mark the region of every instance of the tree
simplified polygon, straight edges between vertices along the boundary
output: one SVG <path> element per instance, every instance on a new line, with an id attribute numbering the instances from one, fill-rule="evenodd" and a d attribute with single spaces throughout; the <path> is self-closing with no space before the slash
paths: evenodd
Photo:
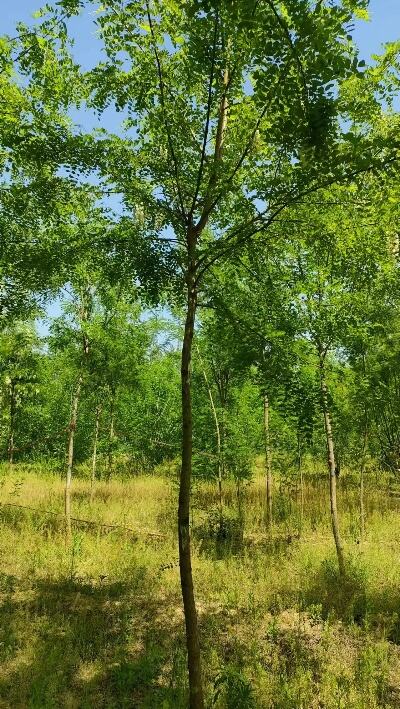
<path id="1" fill-rule="evenodd" d="M 324 420 L 330 488 L 330 506 L 332 527 L 336 548 L 340 573 L 345 575 L 345 559 L 339 524 L 337 501 L 337 480 L 340 470 L 335 443 L 331 393 L 329 389 L 328 374 L 332 352 L 340 361 L 340 348 L 355 346 L 354 337 L 371 328 L 371 309 L 365 306 L 366 298 L 370 295 L 373 282 L 380 280 L 379 273 L 388 266 L 388 221 L 376 222 L 376 203 L 365 203 L 366 196 L 371 194 L 371 186 L 368 179 L 363 191 L 353 187 L 355 199 L 347 198 L 347 204 L 341 198 L 342 190 L 337 187 L 319 195 L 318 205 L 312 199 L 308 200 L 305 215 L 302 208 L 296 210 L 295 218 L 297 229 L 295 241 L 288 233 L 289 250 L 286 257 L 295 285 L 295 308 L 297 312 L 299 333 L 313 350 L 319 375 L 321 411 Z M 364 209 L 362 228 L 360 224 L 360 208 Z"/>
<path id="2" fill-rule="evenodd" d="M 65 508 L 66 536 L 69 541 L 72 535 L 71 520 L 71 489 L 74 460 L 74 443 L 77 424 L 79 403 L 84 382 L 84 376 L 87 371 L 87 365 L 90 349 L 90 344 L 87 327 L 92 313 L 93 305 L 93 293 L 90 285 L 83 280 L 76 287 L 67 308 L 66 317 L 53 324 L 53 346 L 69 349 L 69 355 L 74 362 L 75 377 L 72 386 L 72 390 L 70 414 L 70 419 L 67 429 L 68 433 L 67 454 L 67 465 L 65 483 Z"/>
<path id="3" fill-rule="evenodd" d="M 273 512 L 273 482 L 270 419 L 271 406 L 281 400 L 283 388 L 289 389 L 289 373 L 293 363 L 292 340 L 295 330 L 286 281 L 281 279 L 282 273 L 280 259 L 283 246 L 276 234 L 274 240 L 265 250 L 253 248 L 251 244 L 235 261 L 234 265 L 227 265 L 213 271 L 214 283 L 211 297 L 213 304 L 219 315 L 219 330 L 225 333 L 224 339 L 226 348 L 237 368 L 247 372 L 253 367 L 253 378 L 259 389 L 262 406 L 266 493 L 266 521 L 269 532 L 272 532 Z"/>
<path id="4" fill-rule="evenodd" d="M 8 433 L 7 454 L 9 463 L 13 465 L 15 452 L 18 448 L 15 441 L 18 411 L 34 392 L 37 384 L 37 376 L 39 353 L 37 335 L 32 325 L 26 325 L 22 323 L 16 323 L 14 327 L 9 327 L 0 332 L 0 370 L 3 393 L 3 400 L 8 406 Z"/>
<path id="5" fill-rule="evenodd" d="M 88 335 L 91 345 L 91 355 L 88 364 L 88 388 L 96 393 L 96 413 L 94 444 L 96 448 L 99 423 L 100 410 L 107 406 L 110 424 L 107 455 L 108 461 L 105 479 L 110 480 L 113 469 L 113 457 L 116 446 L 116 418 L 118 411 L 118 396 L 123 388 L 131 390 L 138 386 L 139 372 L 146 358 L 153 336 L 154 324 L 149 318 L 148 322 L 141 320 L 142 313 L 140 304 L 136 302 L 134 293 L 123 293 L 121 287 L 108 287 L 103 281 L 94 297 L 94 311 L 88 327 Z M 94 448 L 92 463 L 92 490 L 94 482 L 96 457 L 96 452 Z"/>

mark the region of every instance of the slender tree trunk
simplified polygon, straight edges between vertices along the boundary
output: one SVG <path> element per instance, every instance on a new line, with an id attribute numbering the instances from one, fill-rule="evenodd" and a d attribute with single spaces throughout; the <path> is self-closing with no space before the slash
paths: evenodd
<path id="1" fill-rule="evenodd" d="M 74 458 L 74 439 L 76 428 L 79 402 L 82 383 L 82 373 L 79 377 L 78 381 L 72 401 L 71 416 L 69 427 L 68 444 L 68 448 L 67 469 L 65 487 L 65 514 L 66 534 L 67 540 L 70 540 L 72 535 L 71 520 L 71 492 L 72 474 Z"/>
<path id="2" fill-rule="evenodd" d="M 272 501 L 272 470 L 271 466 L 270 443 L 269 412 L 269 400 L 267 394 L 265 393 L 263 398 L 264 412 L 264 440 L 265 462 L 266 499 L 267 505 L 267 514 L 266 512 L 267 525 L 270 532 L 272 531 L 273 516 Z"/>
<path id="3" fill-rule="evenodd" d="M 238 513 L 239 519 L 243 518 L 242 500 L 241 485 L 241 481 L 239 477 L 236 480 L 236 493 L 238 509 Z"/>
<path id="4" fill-rule="evenodd" d="M 113 454 L 114 450 L 115 430 L 115 397 L 116 395 L 115 390 L 112 390 L 111 404 L 110 421 L 109 441 L 108 450 L 108 457 L 107 478 L 107 482 L 109 482 L 112 474 L 113 468 Z"/>
<path id="5" fill-rule="evenodd" d="M 211 408 L 213 415 L 215 424 L 216 434 L 218 466 L 217 472 L 219 499 L 219 509 L 220 521 L 222 524 L 223 512 L 222 478 L 223 476 L 223 466 L 221 444 L 221 434 L 218 416 L 213 397 L 212 392 L 206 370 L 200 354 L 200 349 L 196 347 L 199 357 L 203 372 L 203 374 L 209 396 Z"/>
<path id="6" fill-rule="evenodd" d="M 368 411 L 366 402 L 364 403 L 363 438 L 360 472 L 360 541 L 362 547 L 365 537 L 365 516 L 364 493 L 364 478 L 368 445 Z M 366 352 L 364 351 L 362 355 L 362 367 L 363 379 L 366 380 Z"/>
<path id="7" fill-rule="evenodd" d="M 302 455 L 301 436 L 299 431 L 298 433 L 298 468 L 300 491 L 300 536 L 302 533 L 303 528 L 304 510 L 304 484 L 302 462 Z"/>
<path id="8" fill-rule="evenodd" d="M 78 410 L 83 378 L 84 363 L 89 354 L 89 340 L 85 328 L 89 316 L 90 294 L 90 287 L 87 285 L 81 289 L 78 309 L 80 321 L 82 341 L 82 352 L 79 376 L 74 394 L 71 407 L 71 417 L 69 427 L 68 446 L 67 469 L 65 485 L 65 511 L 66 541 L 70 541 L 72 535 L 71 520 L 71 492 L 72 474 L 74 459 L 74 441 L 77 422 Z"/>
<path id="9" fill-rule="evenodd" d="M 96 472 L 97 454 L 97 448 L 99 431 L 99 427 L 101 410 L 101 406 L 99 404 L 96 408 L 96 414 L 94 435 L 93 446 L 92 461 L 91 480 L 91 484 L 90 501 L 93 502 L 94 496 L 94 488 Z"/>
<path id="10" fill-rule="evenodd" d="M 182 460 L 180 478 L 178 512 L 179 561 L 181 586 L 185 620 L 189 681 L 189 709 L 204 709 L 204 703 L 197 612 L 195 602 L 191 561 L 190 530 L 189 518 L 190 514 L 190 497 L 192 466 L 193 432 L 192 427 L 191 376 L 191 361 L 197 301 L 196 268 L 196 248 L 198 240 L 208 221 L 212 202 L 212 196 L 217 174 L 217 168 L 221 161 L 228 111 L 227 87 L 229 83 L 229 74 L 227 68 L 224 73 L 224 93 L 220 104 L 215 143 L 214 164 L 201 217 L 194 228 L 192 222 L 192 212 L 189 216 L 190 224 L 186 236 L 186 241 L 188 261 L 186 275 L 187 297 L 187 308 L 181 358 L 182 422 Z"/>
<path id="11" fill-rule="evenodd" d="M 14 445 L 15 425 L 16 403 L 16 396 L 15 385 L 13 380 L 10 385 L 10 424 L 8 446 L 8 461 L 10 465 L 13 465 L 14 459 Z"/>
<path id="12" fill-rule="evenodd" d="M 225 475 L 225 462 L 226 440 L 225 413 L 225 402 L 223 401 L 221 402 L 222 408 L 221 414 L 220 435 L 220 442 L 219 465 L 218 477 L 219 491 L 220 517 L 222 525 L 223 513 L 223 493 L 222 486 Z"/>
<path id="13" fill-rule="evenodd" d="M 214 379 L 218 390 L 221 412 L 219 427 L 220 468 L 219 472 L 220 492 L 221 524 L 222 522 L 222 510 L 223 506 L 222 493 L 222 482 L 225 476 L 225 462 L 226 440 L 226 431 L 225 418 L 227 403 L 228 392 L 229 372 L 221 370 L 216 366 L 214 373 Z"/>
<path id="14" fill-rule="evenodd" d="M 360 474 L 360 537 L 361 545 L 364 541 L 365 535 L 365 514 L 364 491 L 364 477 L 366 464 L 366 460 L 368 441 L 368 432 L 367 423 L 365 423 L 363 438 L 363 444 L 361 457 Z"/>
<path id="15" fill-rule="evenodd" d="M 331 417 L 328 404 L 328 391 L 325 373 L 325 359 L 324 355 L 320 350 L 319 355 L 320 376 L 321 396 L 325 427 L 327 450 L 327 458 L 330 486 L 330 508 L 332 529 L 335 542 L 339 571 L 341 576 L 345 576 L 345 569 L 344 552 L 340 534 L 337 504 L 337 473 L 335 457 L 334 442 Z"/>
<path id="16" fill-rule="evenodd" d="M 190 709 L 204 709 L 199 639 L 198 624 L 194 593 L 191 558 L 189 514 L 190 514 L 190 497 L 192 466 L 192 413 L 191 390 L 191 358 L 197 300 L 197 294 L 194 279 L 195 268 L 193 254 L 194 246 L 190 241 L 190 234 L 188 238 L 189 254 L 189 265 L 187 275 L 187 308 L 181 359 L 182 419 L 182 461 L 180 479 L 178 513 L 178 529 L 180 577 L 185 620 L 189 678 Z"/>

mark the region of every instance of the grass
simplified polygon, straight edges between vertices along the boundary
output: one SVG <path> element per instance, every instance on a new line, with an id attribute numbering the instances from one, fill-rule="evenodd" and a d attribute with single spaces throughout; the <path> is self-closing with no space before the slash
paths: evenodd
<path id="1" fill-rule="evenodd" d="M 396 501 L 372 486 L 367 490 L 367 536 L 362 546 L 359 542 L 357 489 L 342 480 L 339 500 L 349 573 L 345 583 L 338 578 L 329 524 L 327 492 L 324 483 L 307 485 L 301 538 L 299 533 L 299 510 L 294 489 L 276 489 L 273 541 L 265 531 L 264 481 L 260 476 L 242 490 L 239 515 L 235 485 L 226 483 L 224 534 L 217 523 L 215 485 L 199 482 L 193 492 L 193 564 L 201 634 L 204 677 L 209 708 L 350 709 L 400 706 L 400 519 Z M 175 534 L 176 486 L 170 476 L 145 476 L 97 484 L 94 502 L 90 505 L 88 480 L 76 477 L 73 484 L 73 516 L 102 524 L 120 525 L 133 531 L 75 523 L 72 544 L 65 546 L 63 530 L 63 482 L 59 477 L 25 465 L 0 468 L 0 679 L 0 707 L 56 708 L 127 707 L 173 709 L 187 706 L 186 660 Z M 38 513 L 3 503 L 35 507 Z"/>

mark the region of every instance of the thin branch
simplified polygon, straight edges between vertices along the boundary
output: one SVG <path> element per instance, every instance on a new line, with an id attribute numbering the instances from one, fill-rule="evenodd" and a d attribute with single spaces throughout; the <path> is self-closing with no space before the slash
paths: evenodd
<path id="1" fill-rule="evenodd" d="M 234 325 L 238 324 L 242 327 L 243 335 L 246 335 L 250 330 L 260 341 L 260 345 L 262 349 L 267 341 L 264 334 L 258 330 L 248 323 L 246 323 L 235 313 L 231 310 L 224 299 L 220 299 L 218 302 L 219 306 L 222 307 L 228 317 Z M 217 278 L 214 273 L 210 271 L 211 274 L 216 280 Z"/>
<path id="2" fill-rule="evenodd" d="M 221 256 L 225 255 L 258 232 L 266 230 L 275 221 L 277 216 L 287 208 L 298 202 L 298 200 L 327 187 L 352 179 L 358 175 L 372 171 L 377 165 L 371 164 L 366 167 L 360 168 L 343 177 L 338 176 L 334 177 L 319 185 L 314 185 L 291 198 L 275 208 L 272 214 L 264 221 L 262 221 L 264 216 L 270 211 L 270 207 L 268 207 L 254 218 L 243 225 L 242 224 L 230 234 L 216 242 L 216 247 L 219 248 L 229 242 L 227 248 L 224 248 L 211 258 L 209 262 L 204 263 L 207 258 L 207 253 L 199 259 L 197 266 L 204 264 L 198 272 L 196 283 L 197 283 L 210 266 L 218 260 Z M 387 165 L 398 161 L 400 158 L 396 155 L 387 160 L 384 164 Z M 232 240 L 243 232 L 242 237 L 232 245 Z M 248 226 L 252 227 L 249 233 L 243 233 Z M 293 193 L 292 189 L 289 195 Z"/>
<path id="3" fill-rule="evenodd" d="M 207 191 L 204 201 L 204 206 L 199 220 L 195 227 L 195 233 L 200 234 L 207 224 L 210 215 L 215 205 L 212 199 L 212 193 L 217 181 L 217 176 L 218 168 L 222 161 L 222 154 L 228 118 L 228 94 L 232 79 L 232 74 L 228 66 L 228 59 L 226 56 L 226 64 L 223 76 L 223 90 L 220 102 L 215 140 L 213 166 L 209 180 Z"/>
<path id="4" fill-rule="evenodd" d="M 216 245 L 218 246 L 227 244 L 227 247 L 222 249 L 207 262 L 202 267 L 198 272 L 196 283 L 199 281 L 204 274 L 221 256 L 225 255 L 244 241 L 251 238 L 255 234 L 269 227 L 272 222 L 279 213 L 285 209 L 287 205 L 285 204 L 279 207 L 268 219 L 266 222 L 260 221 L 268 209 L 247 222 L 246 224 L 241 224 L 238 228 L 222 239 L 218 241 Z M 239 241 L 232 243 L 232 240 L 239 235 L 242 235 Z M 198 265 L 203 264 L 207 254 L 199 260 Z M 250 232 L 245 231 L 250 226 Z"/>
<path id="5" fill-rule="evenodd" d="M 37 33 L 36 30 L 32 30 L 21 34 L 9 39 L 10 44 L 25 37 L 37 37 Z M 18 62 L 31 51 L 33 48 L 32 44 L 24 49 L 14 58 L 14 62 Z M 69 16 L 65 13 L 62 13 L 56 24 L 60 25 Z M 44 34 L 43 39 L 48 39 L 51 35 L 53 30 L 51 30 Z M 6 71 L 7 65 L 2 69 L 0 71 L 0 75 Z"/>
<path id="6" fill-rule="evenodd" d="M 160 99 L 164 122 L 165 127 L 167 134 L 167 138 L 172 160 L 178 197 L 182 219 L 185 223 L 187 221 L 180 183 L 179 176 L 179 167 L 174 148 L 169 124 L 167 116 L 164 87 L 165 86 L 164 81 L 160 58 L 157 47 L 157 43 L 154 30 L 153 22 L 151 16 L 148 0 L 146 0 L 146 7 L 148 20 L 152 38 L 158 76 L 160 95 Z"/>
<path id="7" fill-rule="evenodd" d="M 192 217 L 197 201 L 202 179 L 204 168 L 210 123 L 212 99 L 212 88 L 214 77 L 216 48 L 218 32 L 219 16 L 217 8 L 215 14 L 213 45 L 212 49 L 211 66 L 209 79 L 208 92 L 207 108 L 201 156 L 200 164 L 197 177 L 197 181 L 190 212 L 190 218 Z"/>
<path id="8" fill-rule="evenodd" d="M 276 88 L 282 79 L 287 66 L 286 64 L 282 67 L 277 81 L 271 86 L 267 101 L 258 117 L 248 140 L 238 160 L 231 173 L 223 183 L 221 189 L 204 211 L 199 223 L 199 227 L 204 220 L 206 222 L 211 212 L 215 208 L 226 193 L 229 186 L 239 171 L 248 155 L 253 144 L 255 137 L 263 119 L 271 105 L 271 101 L 275 93 Z"/>

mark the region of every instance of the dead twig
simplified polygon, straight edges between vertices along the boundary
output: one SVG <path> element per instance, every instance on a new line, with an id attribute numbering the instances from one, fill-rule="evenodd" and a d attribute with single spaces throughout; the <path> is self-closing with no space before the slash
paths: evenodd
<path id="1" fill-rule="evenodd" d="M 103 523 L 85 519 L 72 517 L 71 520 L 73 522 L 85 524 L 103 529 L 120 529 L 125 532 L 129 532 L 137 537 L 141 535 L 153 538 L 163 539 L 166 536 L 158 532 L 140 531 L 121 525 Z M 64 514 L 48 510 L 42 510 L 42 509 L 15 503 L 0 503 L 0 512 L 2 508 L 9 507 L 24 509 L 37 513 L 50 515 L 64 519 Z"/>

